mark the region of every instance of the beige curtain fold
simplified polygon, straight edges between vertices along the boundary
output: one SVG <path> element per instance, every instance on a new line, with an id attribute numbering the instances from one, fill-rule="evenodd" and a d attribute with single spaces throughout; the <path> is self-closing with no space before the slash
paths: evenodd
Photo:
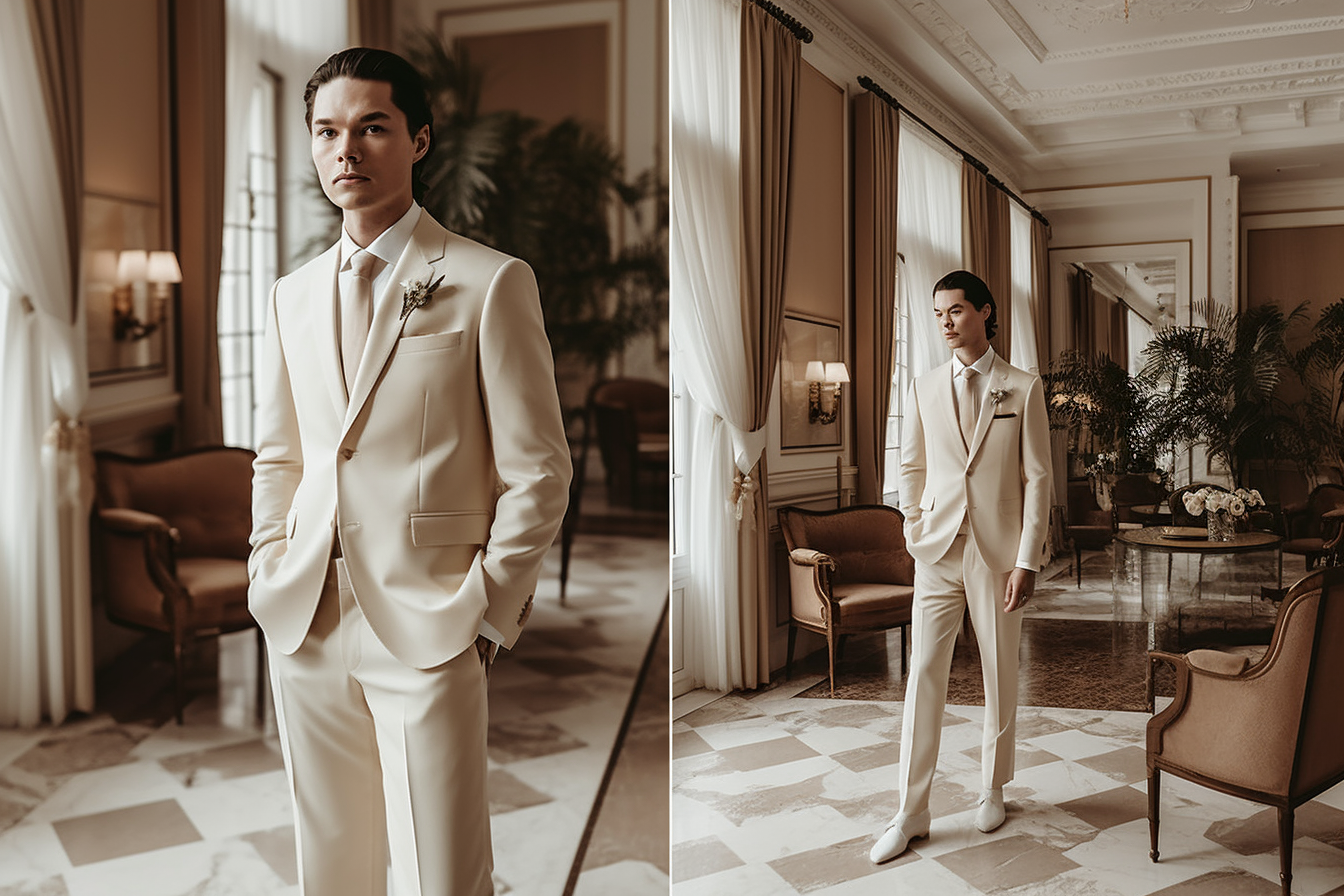
<path id="1" fill-rule="evenodd" d="M 82 27 L 82 3 L 78 0 L 29 0 L 29 7 L 48 116 L 52 132 L 55 158 L 61 185 L 71 271 L 72 290 L 69 321 L 75 321 L 79 299 L 79 272 L 82 223 L 83 173 L 82 96 L 79 53 Z"/>
<path id="2" fill-rule="evenodd" d="M 966 269 L 983 279 L 994 297 L 997 308 L 997 334 L 990 342 L 996 353 L 1005 359 L 1010 357 L 1011 337 L 1011 227 L 1008 195 L 988 182 L 986 175 L 968 162 L 963 161 L 962 172 L 963 220 L 963 256 Z"/>
<path id="3" fill-rule="evenodd" d="M 223 436 L 217 327 L 219 281 L 222 258 L 225 198 L 225 108 L 225 53 L 226 13 L 224 0 L 202 0 L 177 5 L 177 65 L 176 152 L 178 164 L 178 249 L 183 277 L 179 321 L 179 375 L 183 396 L 180 441 L 183 447 L 222 444 Z"/>
<path id="4" fill-rule="evenodd" d="M 881 503 L 884 492 L 884 461 L 894 359 L 894 336 L 898 211 L 897 159 L 899 134 L 899 112 L 875 95 L 866 92 L 854 100 L 854 254 L 855 272 L 854 347 L 855 376 L 853 388 L 856 424 L 856 459 L 858 470 L 858 500 L 862 503 Z"/>
<path id="5" fill-rule="evenodd" d="M 779 360 L 784 308 L 785 255 L 792 132 L 801 61 L 800 44 L 785 27 L 753 2 L 742 2 L 741 37 L 741 176 L 743 259 L 741 274 L 743 320 L 753 408 L 752 430 L 760 430 L 768 420 L 775 370 Z M 744 679 L 750 687 L 770 681 L 769 637 L 772 626 L 766 525 L 765 462 L 762 456 L 750 477 L 757 485 L 752 494 L 757 525 L 740 527 L 739 542 L 742 575 L 742 622 Z"/>
<path id="6" fill-rule="evenodd" d="M 1073 341 L 1071 348 L 1081 353 L 1090 355 L 1097 350 L 1094 332 L 1094 306 L 1092 298 L 1091 276 L 1084 271 L 1075 269 L 1069 273 L 1068 281 L 1070 286 L 1069 307 L 1071 318 Z"/>
<path id="7" fill-rule="evenodd" d="M 1050 282 L 1048 252 L 1049 228 L 1045 222 L 1033 215 L 1031 225 L 1032 279 L 1031 302 L 1032 318 L 1035 331 L 1039 370 L 1043 372 L 1048 370 L 1053 351 L 1050 336 L 1049 286 Z"/>
<path id="8" fill-rule="evenodd" d="M 349 25 L 349 39 L 351 45 L 393 50 L 393 4 L 383 0 L 347 0 L 347 13 Z"/>

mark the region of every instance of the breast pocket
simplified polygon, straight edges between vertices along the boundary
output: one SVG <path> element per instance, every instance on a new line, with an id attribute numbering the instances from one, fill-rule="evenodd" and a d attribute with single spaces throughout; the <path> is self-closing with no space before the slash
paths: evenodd
<path id="1" fill-rule="evenodd" d="M 412 336 L 404 336 L 399 339 L 397 345 L 397 350 L 399 354 L 444 350 L 459 346 L 464 332 L 459 330 L 447 332 Z"/>

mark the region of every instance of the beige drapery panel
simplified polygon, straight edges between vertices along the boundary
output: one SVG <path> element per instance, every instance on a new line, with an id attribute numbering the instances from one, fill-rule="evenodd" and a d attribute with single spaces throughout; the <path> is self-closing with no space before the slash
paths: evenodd
<path id="1" fill-rule="evenodd" d="M 82 18 L 80 0 L 29 0 L 30 17 L 33 24 L 38 63 L 41 69 L 45 98 L 61 185 L 71 269 L 71 282 L 76 285 L 71 296 L 70 320 L 74 322 L 79 300 L 78 282 L 82 221 L 83 171 L 82 96 L 79 55 Z"/>
<path id="2" fill-rule="evenodd" d="M 1049 285 L 1048 251 L 1049 229 L 1047 224 L 1038 217 L 1032 216 L 1031 227 L 1032 278 L 1031 303 L 1032 318 L 1035 331 L 1039 370 L 1043 372 L 1047 371 L 1052 357 L 1052 347 L 1050 338 Z"/>
<path id="3" fill-rule="evenodd" d="M 224 0 L 198 0 L 177 5 L 177 103 L 178 183 L 178 249 L 182 272 L 180 320 L 182 411 L 180 441 L 184 447 L 221 444 L 223 437 L 217 327 L 218 295 L 223 245 L 225 149 L 226 138 L 240 139 L 240 135 L 225 135 L 225 51 L 226 17 Z"/>
<path id="4" fill-rule="evenodd" d="M 1095 338 L 1093 291 L 1091 284 L 1091 275 L 1085 271 L 1074 268 L 1068 275 L 1069 291 L 1069 310 L 1071 318 L 1072 348 L 1083 354 L 1091 354 L 1098 350 Z"/>
<path id="5" fill-rule="evenodd" d="M 778 364 L 783 323 L 786 232 L 793 122 L 801 63 L 800 44 L 787 28 L 753 2 L 742 2 L 741 91 L 742 298 L 741 302 L 753 407 L 752 431 L 764 427 L 768 419 L 775 371 Z M 749 479 L 757 485 L 750 493 L 757 527 L 741 526 L 739 533 L 744 680 L 750 688 L 769 681 L 769 637 L 772 625 L 767 543 L 765 479 L 766 464 L 763 454 Z"/>
<path id="6" fill-rule="evenodd" d="M 349 24 L 349 45 L 393 50 L 393 25 L 392 4 L 382 0 L 347 0 L 347 16 Z"/>
<path id="7" fill-rule="evenodd" d="M 1001 358 L 1008 358 L 1011 344 L 1011 262 L 1010 255 L 1011 237 L 1008 195 L 990 183 L 984 173 L 964 160 L 962 169 L 963 199 L 963 256 L 966 269 L 980 277 L 988 285 L 997 306 L 997 333 L 990 343 Z"/>
<path id="8" fill-rule="evenodd" d="M 862 503 L 880 503 L 884 492 L 883 472 L 894 357 L 894 335 L 898 210 L 897 167 L 899 112 L 877 96 L 868 91 L 854 100 L 854 214 L 855 300 L 854 323 L 854 401 L 856 409 L 856 455 L 858 470 L 858 500 Z"/>

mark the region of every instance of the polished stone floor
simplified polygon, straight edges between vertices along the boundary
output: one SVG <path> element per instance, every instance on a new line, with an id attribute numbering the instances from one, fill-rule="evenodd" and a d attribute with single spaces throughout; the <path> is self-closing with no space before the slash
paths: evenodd
<path id="1" fill-rule="evenodd" d="M 675 896 L 914 895 L 925 896 L 1274 896 L 1279 893 L 1276 812 L 1169 777 L 1164 778 L 1160 863 L 1148 861 L 1144 733 L 1149 714 L 1141 711 L 1146 628 L 1129 622 L 1113 629 L 1110 554 L 1085 555 L 1082 589 L 1065 561 L 1047 567 L 1024 627 L 1023 706 L 1019 714 L 1017 774 L 1005 791 L 1008 821 L 988 836 L 974 829 L 983 706 L 973 644 L 960 643 L 934 787 L 932 833 L 895 861 L 874 867 L 866 853 L 898 806 L 897 778 L 903 689 L 896 635 L 852 640 L 832 699 L 815 656 L 806 672 L 756 693 L 680 697 L 673 708 L 673 892 Z M 1297 810 L 1293 892 L 1299 896 L 1344 896 L 1344 784 Z M 1268 638 L 1268 626 L 1236 626 L 1230 640 L 1243 644 L 1258 627 Z"/>
<path id="2" fill-rule="evenodd" d="M 255 712 L 255 642 L 249 632 L 221 639 L 218 680 L 188 703 L 184 727 L 171 722 L 167 669 L 156 649 L 148 661 L 128 660 L 100 683 L 100 713 L 53 728 L 0 732 L 0 896 L 260 896 L 297 893 L 290 802 L 271 712 L 258 724 Z M 530 625 L 515 651 L 502 653 L 492 673 L 490 689 L 489 785 L 497 893 L 541 896 L 666 893 L 668 885 L 667 810 L 666 540 L 585 533 L 575 542 L 567 606 L 557 604 L 558 547 L 549 556 Z"/>

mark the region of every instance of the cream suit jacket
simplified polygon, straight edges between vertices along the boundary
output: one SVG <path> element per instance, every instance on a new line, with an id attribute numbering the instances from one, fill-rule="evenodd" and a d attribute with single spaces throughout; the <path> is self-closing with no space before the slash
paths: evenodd
<path id="1" fill-rule="evenodd" d="M 571 466 L 534 276 L 527 264 L 449 232 L 424 211 L 375 308 L 367 345 L 347 402 L 336 326 L 339 244 L 275 284 L 271 295 L 259 376 L 258 451 L 254 469 L 249 606 L 273 646 L 288 655 L 299 648 L 310 626 L 327 574 L 334 538 L 338 536 L 354 595 L 375 634 L 398 660 L 418 669 L 440 665 L 474 644 L 484 619 L 512 647 L 527 619 L 540 566 L 566 509 Z M 428 303 L 401 317 L 404 280 L 430 283 L 443 279 Z"/>
<path id="2" fill-rule="evenodd" d="M 964 518 L 989 569 L 1003 573 L 1017 566 L 1039 570 L 1046 541 L 1051 485 L 1050 432 L 1040 377 L 1014 367 L 996 355 L 984 386 L 976 429 L 968 447 L 963 439 L 954 402 L 951 360 L 914 380 L 904 417 L 900 472 L 900 508 L 905 517 L 906 546 L 916 561 L 933 564 L 948 552 Z M 992 401 L 995 390 L 1007 390 L 999 402 Z"/>

